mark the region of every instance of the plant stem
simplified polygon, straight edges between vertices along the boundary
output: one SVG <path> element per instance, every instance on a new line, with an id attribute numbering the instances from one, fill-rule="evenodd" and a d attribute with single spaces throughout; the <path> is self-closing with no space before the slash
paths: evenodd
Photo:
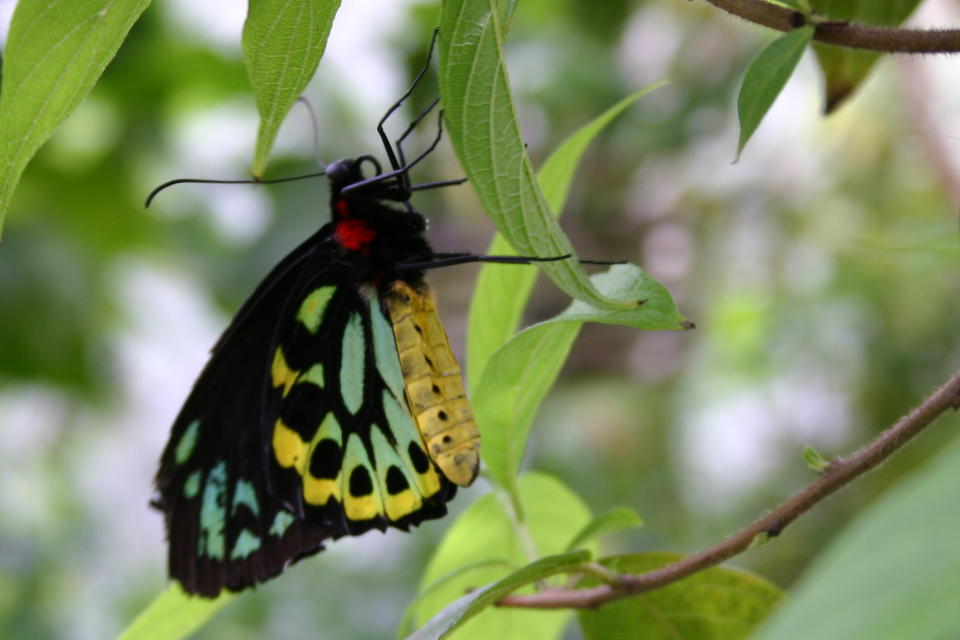
<path id="1" fill-rule="evenodd" d="M 791 523 L 819 502 L 886 460 L 950 408 L 960 408 L 960 370 L 930 396 L 895 424 L 878 435 L 874 440 L 848 456 L 834 458 L 820 476 L 780 505 L 738 533 L 715 545 L 662 568 L 642 574 L 626 575 L 615 585 L 608 584 L 581 590 L 546 590 L 530 595 L 508 595 L 497 602 L 498 606 L 546 609 L 571 608 L 594 608 L 603 604 L 670 584 L 696 572 L 716 565 L 748 549 L 758 535 L 777 536 Z"/>
<path id="2" fill-rule="evenodd" d="M 916 29 L 862 25 L 846 21 L 827 21 L 816 21 L 815 41 L 853 48 L 892 53 L 960 53 L 960 29 Z M 781 31 L 788 31 L 797 27 L 797 19 L 803 19 L 803 13 L 762 0 L 705 0 L 722 10 L 751 22 Z"/>
<path id="3" fill-rule="evenodd" d="M 512 478 L 510 486 L 501 486 L 495 482 L 491 481 L 498 499 L 507 515 L 527 562 L 533 562 L 540 557 L 538 550 L 529 528 L 526 523 L 523 508 L 520 500 L 519 489 L 516 484 L 515 478 Z"/>

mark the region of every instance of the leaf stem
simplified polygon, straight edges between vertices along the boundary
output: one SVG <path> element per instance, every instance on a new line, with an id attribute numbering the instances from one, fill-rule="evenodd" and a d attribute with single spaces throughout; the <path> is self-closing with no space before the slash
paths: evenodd
<path id="1" fill-rule="evenodd" d="M 711 547 L 656 570 L 640 574 L 623 576 L 617 585 L 607 584 L 583 590 L 551 590 L 529 595 L 521 594 L 508 595 L 497 602 L 499 606 L 544 609 L 575 608 L 591 608 L 667 585 L 699 571 L 716 565 L 748 549 L 759 534 L 775 538 L 791 523 L 821 501 L 886 460 L 949 409 L 960 409 L 960 369 L 950 379 L 909 413 L 869 443 L 848 456 L 834 458 L 818 478 L 738 533 Z"/>
<path id="2" fill-rule="evenodd" d="M 539 559 L 540 555 L 526 521 L 515 478 L 511 477 L 509 486 L 502 486 L 495 482 L 491 481 L 498 499 L 507 515 L 528 564 Z"/>
<path id="3" fill-rule="evenodd" d="M 597 562 L 588 562 L 575 568 L 580 572 L 595 577 L 605 584 L 618 587 L 623 583 L 625 576 Z"/>

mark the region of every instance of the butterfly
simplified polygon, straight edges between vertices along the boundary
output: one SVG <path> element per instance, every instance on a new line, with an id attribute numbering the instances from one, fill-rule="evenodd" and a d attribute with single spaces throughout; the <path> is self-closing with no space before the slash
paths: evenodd
<path id="1" fill-rule="evenodd" d="M 323 169 L 330 186 L 331 220 L 279 262 L 239 309 L 218 342 L 174 423 L 157 472 L 154 506 L 164 513 L 169 546 L 169 573 L 189 593 L 214 598 L 225 588 L 236 592 L 277 575 L 289 564 L 322 550 L 325 541 L 387 527 L 403 529 L 443 516 L 458 487 L 470 486 L 477 475 L 480 459 L 479 436 L 458 365 L 438 316 L 434 296 L 423 276 L 426 269 L 476 261 L 520 263 L 560 259 L 433 252 L 424 236 L 426 221 L 409 201 L 415 191 L 461 184 L 465 179 L 412 185 L 408 172 L 440 142 L 442 125 L 430 147 L 407 163 L 402 145 L 416 124 L 438 104 L 435 100 L 393 144 L 388 140 L 383 124 L 411 93 L 427 69 L 426 64 L 408 91 L 386 113 L 377 126 L 391 169 L 384 172 L 378 160 L 368 155 L 338 160 Z"/>

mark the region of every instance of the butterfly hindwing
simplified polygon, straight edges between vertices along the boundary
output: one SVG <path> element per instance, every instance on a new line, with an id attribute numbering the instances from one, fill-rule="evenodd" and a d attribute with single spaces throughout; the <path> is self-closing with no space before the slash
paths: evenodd
<path id="1" fill-rule="evenodd" d="M 452 497 L 453 487 L 432 465 L 403 394 L 404 385 L 395 339 L 387 317 L 374 290 L 341 281 L 339 285 L 318 282 L 307 294 L 277 345 L 271 379 L 274 389 L 272 401 L 278 408 L 269 445 L 276 465 L 282 469 L 278 485 L 286 501 L 301 504 L 306 518 L 321 520 L 342 527 L 342 534 L 358 534 L 371 528 L 402 527 L 444 514 L 443 503 Z"/>

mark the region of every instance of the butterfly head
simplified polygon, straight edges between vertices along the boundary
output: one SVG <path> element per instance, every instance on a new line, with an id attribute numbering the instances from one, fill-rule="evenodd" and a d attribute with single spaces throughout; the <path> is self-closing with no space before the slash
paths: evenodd
<path id="1" fill-rule="evenodd" d="M 332 189 L 338 192 L 347 186 L 363 179 L 362 173 L 357 162 L 353 159 L 349 158 L 344 158 L 331 163 L 326 169 L 326 173 Z"/>
<path id="2" fill-rule="evenodd" d="M 410 192 L 401 192 L 393 178 L 385 182 L 381 165 L 373 156 L 366 155 L 355 158 L 344 158 L 331 163 L 326 170 L 331 189 L 332 221 L 334 225 L 334 240 L 344 249 L 373 259 L 375 271 L 383 275 L 392 265 L 410 255 L 427 256 L 432 254 L 422 235 L 426 228 L 425 218 L 406 202 Z M 363 164 L 372 164 L 369 176 L 365 174 Z M 403 202 L 405 206 L 401 208 L 392 204 Z"/>
<path id="3" fill-rule="evenodd" d="M 368 163 L 372 165 L 373 171 L 372 175 L 376 176 L 383 172 L 381 166 L 374 156 L 365 155 L 354 158 L 342 158 L 332 163 L 326 167 L 326 173 L 334 196 L 339 196 L 342 191 L 367 179 L 363 171 L 363 164 Z M 371 187 L 378 182 L 370 182 Z M 350 191 L 359 191 L 357 188 Z"/>

